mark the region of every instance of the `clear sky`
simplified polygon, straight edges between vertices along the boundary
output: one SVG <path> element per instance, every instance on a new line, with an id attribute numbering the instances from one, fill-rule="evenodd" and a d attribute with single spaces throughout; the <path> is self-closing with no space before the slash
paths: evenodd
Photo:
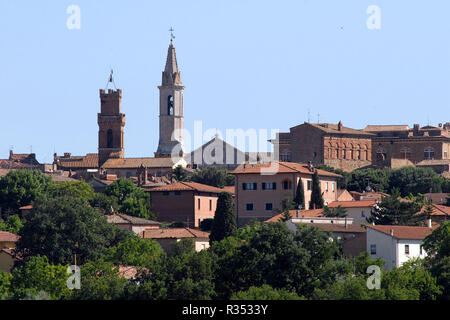
<path id="1" fill-rule="evenodd" d="M 169 27 L 174 26 L 178 63 L 185 88 L 184 105 L 185 128 L 192 131 L 195 120 L 203 120 L 203 129 L 277 129 L 284 131 L 307 120 L 309 108 L 311 123 L 316 121 L 336 123 L 341 119 L 345 127 L 362 128 L 369 124 L 433 124 L 450 121 L 450 1 L 400 0 L 303 0 L 281 1 L 244 0 L 138 1 L 86 0 L 54 1 L 50 0 L 24 1 L 0 0 L 0 91 L 1 95 L 0 158 L 7 158 L 10 147 L 17 153 L 36 152 L 39 162 L 52 162 L 54 149 L 58 154 L 69 152 L 75 155 L 97 152 L 98 137 L 97 114 L 100 108 L 99 89 L 105 87 L 111 66 L 114 70 L 116 86 L 123 90 L 122 111 L 126 114 L 125 137 L 125 153 L 127 157 L 152 156 L 158 145 L 158 89 L 169 43 Z M 380 29 L 368 29 L 366 22 L 371 15 L 365 12 L 370 5 L 379 6 L 381 15 Z M 70 15 L 65 11 L 72 3 L 80 8 L 80 29 L 68 29 L 66 23 Z"/>

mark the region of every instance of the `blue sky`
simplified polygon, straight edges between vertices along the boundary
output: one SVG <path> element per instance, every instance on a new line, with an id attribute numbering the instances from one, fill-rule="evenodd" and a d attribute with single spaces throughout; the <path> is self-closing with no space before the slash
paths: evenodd
<path id="1" fill-rule="evenodd" d="M 321 122 L 337 123 L 340 119 L 346 127 L 361 128 L 368 124 L 434 124 L 449 121 L 450 88 L 450 1 L 317 0 L 269 1 L 256 0 L 128 1 L 73 0 L 69 1 L 22 1 L 0 0 L 0 82 L 2 123 L 0 129 L 0 158 L 7 158 L 10 147 L 17 153 L 35 152 L 40 162 L 51 162 L 54 149 L 59 154 L 65 152 L 80 155 L 97 151 L 97 114 L 100 108 L 98 90 L 105 87 L 110 68 L 114 69 L 116 85 L 123 90 L 122 110 L 126 115 L 125 138 L 125 153 L 127 157 L 152 156 L 158 144 L 158 89 L 169 42 L 169 27 L 175 27 L 177 57 L 185 89 L 184 104 L 185 128 L 192 131 L 195 120 L 202 120 L 204 129 L 278 129 L 284 131 L 307 120 L 309 108 L 311 122 L 317 122 L 318 112 Z M 71 31 L 65 26 L 69 15 L 65 11 L 70 4 L 79 6 L 81 13 L 81 29 Z M 368 17 L 366 10 L 372 4 L 381 9 L 381 30 L 369 30 L 365 24 Z"/>

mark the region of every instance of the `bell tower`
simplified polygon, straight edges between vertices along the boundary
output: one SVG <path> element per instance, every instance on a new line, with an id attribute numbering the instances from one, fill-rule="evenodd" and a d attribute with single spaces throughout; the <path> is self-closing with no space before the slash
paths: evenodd
<path id="1" fill-rule="evenodd" d="M 176 156 L 181 156 L 184 151 L 183 146 L 183 131 L 184 127 L 183 106 L 183 101 L 184 87 L 181 82 L 181 78 L 177 63 L 175 48 L 173 45 L 173 33 L 171 37 L 165 68 L 162 74 L 162 84 L 158 87 L 160 91 L 159 134 L 159 142 L 157 151 L 155 153 L 155 157 L 171 157 L 173 149 L 177 147 L 180 152 Z"/>
<path id="2" fill-rule="evenodd" d="M 98 145 L 99 167 L 103 165 L 105 161 L 111 158 L 124 158 L 124 136 L 125 114 L 121 113 L 121 103 L 122 93 L 121 89 L 114 90 L 110 89 L 106 90 L 100 89 L 101 112 L 98 115 L 98 124 L 99 128 L 98 139 Z M 110 82 L 113 82 L 112 77 L 112 71 L 110 77 Z"/>

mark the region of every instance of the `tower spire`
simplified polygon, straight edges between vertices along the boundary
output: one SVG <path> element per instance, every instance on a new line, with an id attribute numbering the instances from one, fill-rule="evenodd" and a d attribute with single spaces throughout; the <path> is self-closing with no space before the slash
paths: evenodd
<path id="1" fill-rule="evenodd" d="M 169 31 L 171 32 L 170 42 L 167 56 L 165 68 L 162 75 L 162 86 L 168 86 L 175 85 L 180 86 L 182 85 L 180 72 L 178 68 L 175 48 L 173 44 L 173 40 L 175 37 L 173 34 L 174 29 L 172 27 Z"/>

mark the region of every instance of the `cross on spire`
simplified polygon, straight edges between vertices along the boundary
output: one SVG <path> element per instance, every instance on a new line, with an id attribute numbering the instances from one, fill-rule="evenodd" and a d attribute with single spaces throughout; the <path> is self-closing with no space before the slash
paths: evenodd
<path id="1" fill-rule="evenodd" d="M 172 43 L 175 38 L 174 34 L 173 33 L 174 30 L 172 26 L 169 30 L 170 32 L 170 42 Z"/>

